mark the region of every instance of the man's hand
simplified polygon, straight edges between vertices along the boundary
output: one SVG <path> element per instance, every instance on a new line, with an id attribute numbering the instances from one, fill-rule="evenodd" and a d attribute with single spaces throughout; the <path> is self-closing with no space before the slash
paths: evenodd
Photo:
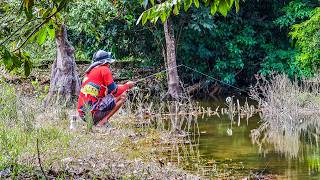
<path id="1" fill-rule="evenodd" d="M 134 87 L 135 83 L 133 81 L 129 81 L 125 84 L 127 84 L 129 89 L 132 89 Z"/>

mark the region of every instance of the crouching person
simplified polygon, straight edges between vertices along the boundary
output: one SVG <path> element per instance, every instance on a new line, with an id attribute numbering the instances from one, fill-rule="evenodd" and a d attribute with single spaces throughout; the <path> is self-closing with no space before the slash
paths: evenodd
<path id="1" fill-rule="evenodd" d="M 94 125 L 103 126 L 107 127 L 110 125 L 108 121 L 119 109 L 124 103 L 126 98 L 126 91 L 134 87 L 134 83 L 130 81 L 122 85 L 117 85 L 114 81 L 109 67 L 111 63 L 115 61 L 112 57 L 111 52 L 107 52 L 102 50 L 100 50 L 95 53 L 93 57 L 93 61 L 89 68 L 86 70 L 84 79 L 81 86 L 81 90 L 78 99 L 78 111 L 81 118 L 85 120 L 86 113 L 91 113 Z"/>

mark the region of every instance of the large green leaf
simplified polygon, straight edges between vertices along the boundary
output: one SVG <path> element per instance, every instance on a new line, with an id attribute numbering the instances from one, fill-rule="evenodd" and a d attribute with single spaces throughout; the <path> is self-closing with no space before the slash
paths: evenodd
<path id="1" fill-rule="evenodd" d="M 210 12 L 213 16 L 217 11 L 220 0 L 215 0 L 211 5 L 210 10 Z"/>
<path id="2" fill-rule="evenodd" d="M 175 5 L 173 11 L 174 15 L 178 15 L 179 14 L 179 10 L 178 5 Z"/>
<path id="3" fill-rule="evenodd" d="M 48 30 L 47 26 L 42 27 L 38 32 L 37 35 L 37 42 L 40 46 L 45 42 L 47 35 L 47 28 Z"/>
<path id="4" fill-rule="evenodd" d="M 184 10 L 186 11 L 190 8 L 192 4 L 192 0 L 184 0 Z"/>
<path id="5" fill-rule="evenodd" d="M 227 16 L 227 14 L 229 10 L 229 3 L 228 5 L 227 0 L 221 0 L 220 4 L 219 2 L 219 6 L 218 10 L 223 16 Z"/>
<path id="6" fill-rule="evenodd" d="M 194 0 L 195 7 L 198 8 L 199 8 L 200 4 L 199 5 L 199 0 Z"/>
<path id="7" fill-rule="evenodd" d="M 1 54 L 0 55 L 2 56 L 0 56 L 4 65 L 6 69 L 10 69 L 13 64 L 11 60 L 12 56 L 8 49 L 4 46 L 0 46 L 0 50 Z"/>
<path id="8" fill-rule="evenodd" d="M 166 20 L 167 16 L 165 12 L 161 14 L 160 18 L 163 24 Z"/>
<path id="9" fill-rule="evenodd" d="M 143 25 L 147 22 L 149 14 L 150 11 L 146 11 L 148 12 L 143 13 L 142 18 L 142 23 Z"/>

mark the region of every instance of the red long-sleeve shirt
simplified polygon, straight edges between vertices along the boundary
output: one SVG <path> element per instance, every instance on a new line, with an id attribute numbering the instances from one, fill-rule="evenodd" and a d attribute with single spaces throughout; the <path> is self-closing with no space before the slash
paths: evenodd
<path id="1" fill-rule="evenodd" d="M 78 99 L 78 108 L 77 108 L 80 115 L 81 116 L 85 115 L 84 114 L 84 105 L 86 104 L 92 107 L 99 99 L 104 97 L 107 94 L 111 94 L 115 96 L 116 97 L 120 95 L 125 91 L 129 89 L 127 84 L 121 85 L 117 85 L 115 84 L 113 79 L 112 74 L 109 68 L 109 65 L 101 65 L 94 68 L 89 72 L 86 74 L 84 78 L 81 86 L 81 90 Z M 107 88 L 108 92 L 106 93 Z M 93 110 L 92 113 L 94 113 Z"/>

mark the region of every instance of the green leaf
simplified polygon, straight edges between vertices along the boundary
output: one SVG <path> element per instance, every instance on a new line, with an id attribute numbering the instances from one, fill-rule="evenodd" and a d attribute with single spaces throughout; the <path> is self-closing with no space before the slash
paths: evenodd
<path id="1" fill-rule="evenodd" d="M 165 22 L 167 17 L 166 13 L 162 13 L 160 16 L 160 18 L 163 24 Z"/>
<path id="2" fill-rule="evenodd" d="M 232 8 L 233 5 L 235 0 L 226 0 L 226 1 L 228 5 L 229 10 L 228 11 Z"/>
<path id="3" fill-rule="evenodd" d="M 49 7 L 43 15 L 42 14 L 42 19 L 46 19 L 49 15 L 50 13 L 51 15 L 52 9 L 50 8 Z"/>
<path id="4" fill-rule="evenodd" d="M 47 26 L 45 26 L 39 30 L 37 37 L 37 42 L 40 46 L 45 42 L 47 35 Z"/>
<path id="5" fill-rule="evenodd" d="M 204 0 L 205 6 L 208 7 L 211 1 L 209 0 Z"/>
<path id="6" fill-rule="evenodd" d="M 150 0 L 151 5 L 154 6 L 155 2 L 154 4 L 154 0 Z"/>
<path id="7" fill-rule="evenodd" d="M 33 15 L 32 12 L 33 14 L 33 10 L 34 0 L 23 0 L 24 11 L 26 16 L 27 16 L 28 19 L 31 19 Z"/>
<path id="8" fill-rule="evenodd" d="M 199 8 L 200 4 L 199 5 L 199 0 L 194 0 L 195 7 L 198 8 Z"/>
<path id="9" fill-rule="evenodd" d="M 229 6 L 227 2 L 225 1 L 227 0 L 223 0 L 219 3 L 219 7 L 218 11 L 225 17 L 226 17 L 229 9 Z"/>
<path id="10" fill-rule="evenodd" d="M 136 23 L 137 26 L 140 22 L 145 12 L 143 12 L 139 17 Z"/>
<path id="11" fill-rule="evenodd" d="M 192 0 L 185 0 L 184 3 L 184 10 L 186 11 L 190 8 L 192 4 Z"/>
<path id="12" fill-rule="evenodd" d="M 173 11 L 174 15 L 178 15 L 179 13 L 178 5 L 175 5 Z"/>
<path id="13" fill-rule="evenodd" d="M 155 25 L 157 21 L 158 21 L 159 17 L 160 16 L 156 16 L 152 21 Z"/>
<path id="14" fill-rule="evenodd" d="M 3 51 L 1 55 L 3 60 L 3 64 L 5 65 L 5 68 L 9 70 L 13 66 L 12 57 L 11 53 L 6 49 L 3 49 Z"/>
<path id="15" fill-rule="evenodd" d="M 219 0 L 215 0 L 211 5 L 210 9 L 210 13 L 213 15 L 215 15 L 216 11 L 217 13 L 218 6 L 220 1 Z"/>
<path id="16" fill-rule="evenodd" d="M 15 68 L 20 67 L 22 63 L 19 57 L 15 55 L 14 55 L 11 57 L 12 65 L 11 69 L 8 70 L 11 71 Z"/>
<path id="17" fill-rule="evenodd" d="M 239 0 L 235 0 L 236 13 L 237 12 L 238 13 L 240 9 L 240 7 L 239 2 L 240 4 Z"/>
<path id="18" fill-rule="evenodd" d="M 25 59 L 24 64 L 24 70 L 25 76 L 29 76 L 31 72 L 32 66 L 32 61 L 31 63 L 30 59 Z"/>
<path id="19" fill-rule="evenodd" d="M 34 0 L 23 0 L 24 5 L 26 9 L 26 10 L 30 10 L 34 4 Z"/>
<path id="20" fill-rule="evenodd" d="M 147 22 L 149 14 L 149 11 L 145 12 L 144 12 L 142 16 L 142 23 L 143 25 Z"/>
<path id="21" fill-rule="evenodd" d="M 4 58 L 3 60 L 5 67 L 7 70 L 11 70 L 13 65 L 12 61 L 10 60 L 12 59 L 8 59 Z"/>
<path id="22" fill-rule="evenodd" d="M 54 40 L 55 38 L 55 30 L 53 26 L 54 25 L 48 25 L 47 28 L 47 32 L 51 40 Z"/>

